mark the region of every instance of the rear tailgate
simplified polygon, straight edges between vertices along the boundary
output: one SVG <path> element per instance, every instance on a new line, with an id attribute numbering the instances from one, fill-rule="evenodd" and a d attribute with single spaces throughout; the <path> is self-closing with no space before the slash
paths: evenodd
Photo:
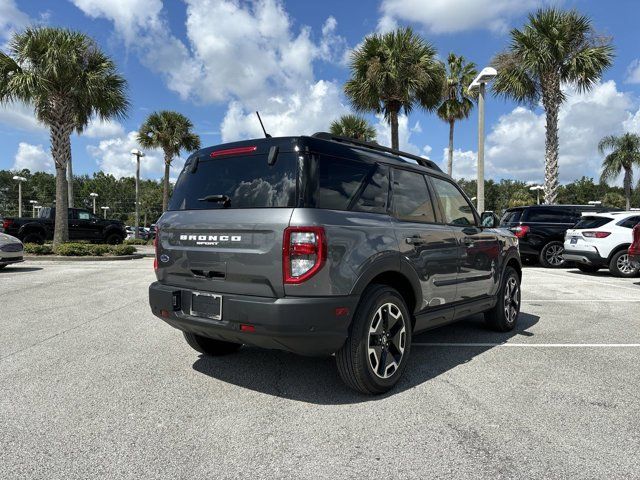
<path id="1" fill-rule="evenodd" d="M 163 283 L 174 286 L 203 291 L 273 297 L 284 297 L 282 270 L 282 249 L 283 233 L 292 215 L 293 208 L 272 209 L 210 210 L 195 210 L 187 212 L 166 212 L 158 225 L 158 279 Z"/>

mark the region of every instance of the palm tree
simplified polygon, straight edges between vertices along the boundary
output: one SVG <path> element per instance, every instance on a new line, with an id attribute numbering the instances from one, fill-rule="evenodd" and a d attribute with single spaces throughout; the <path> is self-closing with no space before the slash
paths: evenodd
<path id="1" fill-rule="evenodd" d="M 394 31 L 383 34 L 374 34 L 366 37 L 362 45 L 353 51 L 350 65 L 351 77 L 345 84 L 345 92 L 353 107 L 360 112 L 368 112 L 383 113 L 386 120 L 390 123 L 391 131 L 392 148 L 397 149 L 399 145 L 398 132 L 398 115 L 402 110 L 406 114 L 410 113 L 416 104 L 427 110 L 434 110 L 440 103 L 444 73 L 444 66 L 436 58 L 436 51 L 433 46 L 414 33 L 411 28 L 400 28 Z"/>
<path id="2" fill-rule="evenodd" d="M 606 136 L 599 142 L 598 147 L 599 152 L 604 155 L 607 151 L 611 151 L 604 159 L 602 167 L 601 181 L 605 182 L 617 178 L 624 170 L 624 177 L 623 181 L 626 203 L 626 210 L 630 210 L 633 176 L 633 165 L 640 166 L 640 136 L 636 134 L 626 133 L 618 137 L 613 135 Z"/>
<path id="3" fill-rule="evenodd" d="M 468 87 L 477 75 L 476 65 L 472 62 L 467 63 L 464 57 L 450 53 L 446 65 L 447 70 L 445 79 L 443 95 L 443 101 L 437 111 L 438 117 L 449 124 L 449 138 L 448 161 L 447 167 L 449 175 L 452 175 L 453 162 L 454 132 L 454 126 L 456 121 L 468 118 L 473 107 L 473 101 L 476 95 L 468 91 Z"/>
<path id="4" fill-rule="evenodd" d="M 529 15 L 528 22 L 522 29 L 512 29 L 511 34 L 511 43 L 508 50 L 496 56 L 493 62 L 498 71 L 498 75 L 493 85 L 494 92 L 521 103 L 535 104 L 541 99 L 546 116 L 545 161 L 545 198 L 548 203 L 555 203 L 558 190 L 558 111 L 565 98 L 561 86 L 569 84 L 581 92 L 588 91 L 600 78 L 604 70 L 612 64 L 613 50 L 609 40 L 596 35 L 590 19 L 575 11 L 564 11 L 554 8 L 546 8 Z"/>
<path id="5" fill-rule="evenodd" d="M 330 126 L 330 133 L 334 135 L 342 136 L 367 141 L 375 141 L 376 134 L 375 130 L 366 119 L 360 116 L 351 114 L 341 116 L 338 120 L 332 122 Z"/>
<path id="6" fill-rule="evenodd" d="M 101 51 L 94 41 L 83 33 L 60 28 L 34 27 L 13 35 L 8 45 L 8 53 L 0 52 L 0 103 L 21 102 L 33 106 L 37 119 L 48 127 L 50 132 L 51 152 L 56 167 L 56 211 L 54 237 L 54 245 L 68 240 L 68 224 L 67 211 L 68 207 L 66 169 L 71 159 L 70 135 L 75 131 L 80 133 L 94 115 L 102 119 L 119 118 L 123 117 L 128 106 L 126 95 L 126 81 L 117 73 L 114 62 Z"/>
<path id="7" fill-rule="evenodd" d="M 163 150 L 165 167 L 164 172 L 163 205 L 163 211 L 167 210 L 169 194 L 169 182 L 170 166 L 175 156 L 179 155 L 181 150 L 194 151 L 200 149 L 200 139 L 198 135 L 192 132 L 193 124 L 188 118 L 177 112 L 165 110 L 151 113 L 142 125 L 138 134 L 138 141 L 143 148 L 159 148 Z"/>

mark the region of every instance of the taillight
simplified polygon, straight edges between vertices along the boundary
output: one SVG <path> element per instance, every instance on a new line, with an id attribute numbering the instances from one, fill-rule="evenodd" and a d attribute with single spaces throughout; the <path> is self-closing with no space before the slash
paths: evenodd
<path id="1" fill-rule="evenodd" d="M 326 243 L 324 227 L 289 227 L 285 229 L 283 241 L 283 276 L 285 284 L 298 284 L 303 282 L 311 277 L 321 269 L 326 259 Z"/>
<path id="2" fill-rule="evenodd" d="M 4 229 L 8 229 L 13 223 L 14 222 L 10 219 L 4 219 L 2 224 L 3 228 Z"/>
<path id="3" fill-rule="evenodd" d="M 522 238 L 529 232 L 530 228 L 527 226 L 518 226 L 513 229 L 514 235 L 518 238 Z"/>
<path id="4" fill-rule="evenodd" d="M 593 238 L 604 238 L 608 237 L 611 233 L 612 232 L 592 231 L 586 231 L 581 233 L 584 237 Z"/>
<path id="5" fill-rule="evenodd" d="M 153 267 L 154 265 L 154 270 L 158 270 L 158 253 L 159 255 L 158 246 L 158 242 L 159 230 L 157 226 L 155 228 L 155 235 L 153 244 L 154 246 L 155 254 Z"/>

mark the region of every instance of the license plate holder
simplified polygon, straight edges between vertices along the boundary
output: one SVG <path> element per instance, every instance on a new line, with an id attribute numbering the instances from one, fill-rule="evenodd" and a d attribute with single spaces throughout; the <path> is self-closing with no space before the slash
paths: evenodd
<path id="1" fill-rule="evenodd" d="M 207 318 L 215 320 L 222 320 L 222 295 L 206 292 L 192 292 L 191 301 L 190 314 L 194 316 Z"/>

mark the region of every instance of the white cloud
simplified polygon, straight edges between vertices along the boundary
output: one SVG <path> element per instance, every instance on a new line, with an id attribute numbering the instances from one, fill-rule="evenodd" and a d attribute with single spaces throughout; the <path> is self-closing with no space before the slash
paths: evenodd
<path id="1" fill-rule="evenodd" d="M 93 118 L 89 123 L 83 134 L 90 138 L 101 138 L 117 136 L 124 134 L 124 128 L 119 122 L 112 120 L 107 120 L 105 121 L 98 118 Z"/>
<path id="2" fill-rule="evenodd" d="M 398 118 L 398 132 L 399 146 L 400 150 L 416 155 L 427 156 L 431 152 L 432 148 L 427 145 L 421 147 L 413 143 L 411 139 L 412 133 L 420 133 L 422 130 L 419 122 L 416 122 L 413 127 L 409 127 L 409 117 L 401 113 Z M 382 114 L 376 115 L 378 121 L 374 126 L 376 133 L 376 141 L 382 145 L 391 147 L 391 130 L 390 126 Z"/>
<path id="3" fill-rule="evenodd" d="M 1 123 L 14 129 L 33 132 L 46 132 L 47 128 L 43 124 L 39 123 L 35 117 L 33 109 L 25 104 L 19 103 L 10 103 L 8 104 L 0 105 L 0 123 Z"/>
<path id="4" fill-rule="evenodd" d="M 602 159 L 597 150 L 597 145 L 601 138 L 610 134 L 619 134 L 625 131 L 640 131 L 640 110 L 632 112 L 637 107 L 628 93 L 619 92 L 614 81 L 608 81 L 596 85 L 590 92 L 582 93 L 566 90 L 567 98 L 559 113 L 559 175 L 562 182 L 572 181 L 584 175 L 599 178 Z M 545 114 L 522 107 L 517 107 L 509 113 L 501 116 L 488 135 L 485 150 L 485 170 L 487 178 L 511 178 L 526 181 L 542 182 L 544 177 L 545 137 Z M 474 178 L 476 174 L 475 156 L 477 152 L 455 150 L 454 155 L 454 177 Z M 447 159 L 444 151 L 443 162 Z"/>
<path id="5" fill-rule="evenodd" d="M 381 7 L 382 16 L 378 24 L 378 31 L 388 31 L 393 29 L 397 26 L 398 20 L 406 22 L 415 22 L 421 24 L 428 32 L 436 34 L 451 33 L 475 29 L 486 29 L 501 33 L 507 31 L 509 19 L 524 13 L 539 5 L 540 1 L 534 0 L 383 0 Z"/>
<path id="6" fill-rule="evenodd" d="M 178 93 L 181 98 L 203 103 L 228 103 L 228 110 L 221 126 L 223 141 L 261 133 L 253 112 L 259 109 L 270 132 L 276 134 L 297 134 L 326 129 L 332 119 L 345 111 L 340 101 L 341 89 L 337 82 L 317 81 L 312 67 L 315 61 L 341 62 L 346 48 L 346 41 L 337 32 L 337 23 L 334 17 L 326 18 L 318 41 L 313 41 L 310 27 L 295 28 L 280 0 L 257 0 L 252 2 L 232 0 L 186 0 L 186 43 L 173 36 L 163 15 L 160 0 L 137 0 L 131 5 L 124 0 L 106 3 L 98 0 L 72 0 L 88 16 L 108 18 L 128 46 L 138 54 L 145 65 L 164 76 L 168 88 Z"/>
<path id="7" fill-rule="evenodd" d="M 13 32 L 27 26 L 30 22 L 28 15 L 18 9 L 14 0 L 0 0 L 0 41 L 4 42 L 4 41 L 8 40 Z"/>
<path id="8" fill-rule="evenodd" d="M 627 70 L 625 82 L 633 84 L 640 84 L 640 60 L 635 58 L 628 67 Z"/>
<path id="9" fill-rule="evenodd" d="M 54 168 L 53 160 L 49 152 L 45 151 L 42 145 L 34 145 L 24 142 L 20 142 L 14 159 L 13 170 L 29 169 L 32 173 L 40 171 L 53 172 Z"/>
<path id="10" fill-rule="evenodd" d="M 87 150 L 94 159 L 101 170 L 118 178 L 135 176 L 136 162 L 130 151 L 135 148 L 139 148 L 136 131 L 132 131 L 127 134 L 103 140 L 96 145 L 88 145 Z M 164 174 L 164 164 L 162 151 L 156 150 L 145 150 L 146 156 L 141 159 L 141 178 L 161 179 Z M 178 157 L 172 161 L 170 176 L 171 181 L 175 181 L 183 166 L 185 159 Z"/>

